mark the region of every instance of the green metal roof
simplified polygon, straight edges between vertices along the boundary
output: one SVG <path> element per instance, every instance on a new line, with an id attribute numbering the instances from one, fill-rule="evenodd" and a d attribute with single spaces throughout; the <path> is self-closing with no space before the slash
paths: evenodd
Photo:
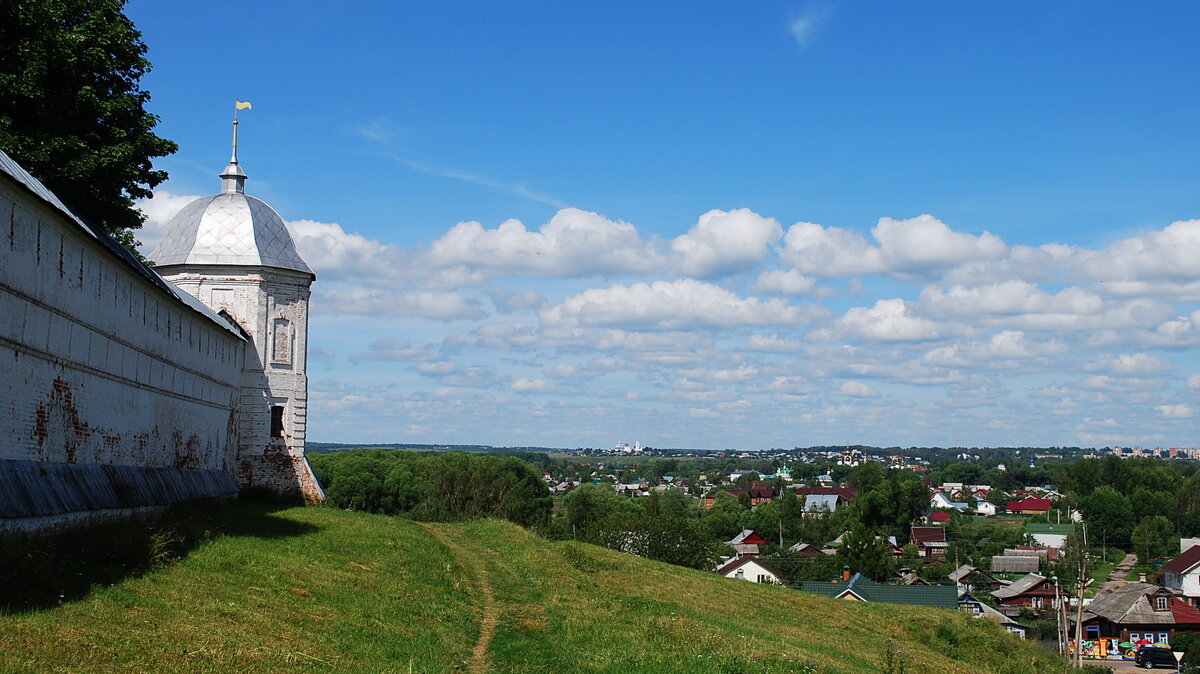
<path id="1" fill-rule="evenodd" d="M 1074 534 L 1076 530 L 1076 526 L 1074 522 L 1067 522 L 1065 523 L 1052 524 L 1032 523 L 1025 523 L 1025 530 L 1027 534 L 1052 534 L 1067 535 Z"/>
<path id="2" fill-rule="evenodd" d="M 919 605 L 950 609 L 957 609 L 957 588 L 951 585 L 911 586 L 881 584 L 870 580 L 857 573 L 847 581 L 828 583 L 810 581 L 802 582 L 800 590 L 829 597 L 838 597 L 848 589 L 866 602 Z"/>

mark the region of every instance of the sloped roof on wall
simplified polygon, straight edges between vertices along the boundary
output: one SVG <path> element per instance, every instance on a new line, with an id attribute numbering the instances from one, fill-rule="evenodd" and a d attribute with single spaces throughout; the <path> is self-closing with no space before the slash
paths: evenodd
<path id="1" fill-rule="evenodd" d="M 0 150 L 0 172 L 8 176 L 30 193 L 58 212 L 69 222 L 95 241 L 113 257 L 118 259 L 153 285 L 179 302 L 224 328 L 241 339 L 245 339 L 244 335 L 211 309 L 165 280 L 123 246 L 115 241 L 101 229 L 83 220 L 62 202 L 58 197 L 2 150 Z"/>

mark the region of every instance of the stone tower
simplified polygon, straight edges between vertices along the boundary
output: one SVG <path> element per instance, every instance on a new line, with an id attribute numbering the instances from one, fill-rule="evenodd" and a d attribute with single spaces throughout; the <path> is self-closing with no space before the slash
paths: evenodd
<path id="1" fill-rule="evenodd" d="M 311 501 L 324 497 L 304 456 L 307 409 L 307 382 L 306 371 L 308 304 L 315 275 L 298 253 L 282 218 L 266 203 L 243 192 L 247 176 L 236 160 L 236 127 L 232 159 L 221 174 L 221 192 L 192 201 L 173 217 L 158 248 L 149 256 L 162 277 L 235 323 L 249 339 L 242 368 L 240 400 L 235 414 L 239 449 L 229 468 L 243 488 L 255 488 L 286 494 L 298 492 Z"/>

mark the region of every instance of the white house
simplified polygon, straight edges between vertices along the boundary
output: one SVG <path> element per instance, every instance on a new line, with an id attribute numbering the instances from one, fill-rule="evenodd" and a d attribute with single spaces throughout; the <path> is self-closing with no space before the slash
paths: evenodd
<path id="1" fill-rule="evenodd" d="M 1200 545 L 1194 545 L 1161 567 L 1163 574 L 1163 585 L 1181 595 L 1190 604 L 1194 607 L 1200 608 Z"/>
<path id="2" fill-rule="evenodd" d="M 718 574 L 731 578 L 746 580 L 751 582 L 781 585 L 782 582 L 777 572 L 756 557 L 743 555 L 729 560 L 717 570 Z"/>
<path id="3" fill-rule="evenodd" d="M 974 512 L 979 515 L 984 516 L 995 516 L 997 511 L 995 504 L 985 501 L 978 501 Z"/>

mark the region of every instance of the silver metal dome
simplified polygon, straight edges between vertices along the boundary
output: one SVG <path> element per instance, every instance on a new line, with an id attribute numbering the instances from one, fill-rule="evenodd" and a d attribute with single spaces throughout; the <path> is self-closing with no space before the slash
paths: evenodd
<path id="1" fill-rule="evenodd" d="M 222 172 L 222 193 L 199 198 L 181 209 L 168 223 L 166 234 L 149 257 L 158 266 L 181 265 L 229 265 L 260 266 L 287 269 L 310 274 L 314 273 L 300 256 L 282 218 L 267 203 L 243 193 L 246 175 L 236 163 L 232 163 Z"/>

